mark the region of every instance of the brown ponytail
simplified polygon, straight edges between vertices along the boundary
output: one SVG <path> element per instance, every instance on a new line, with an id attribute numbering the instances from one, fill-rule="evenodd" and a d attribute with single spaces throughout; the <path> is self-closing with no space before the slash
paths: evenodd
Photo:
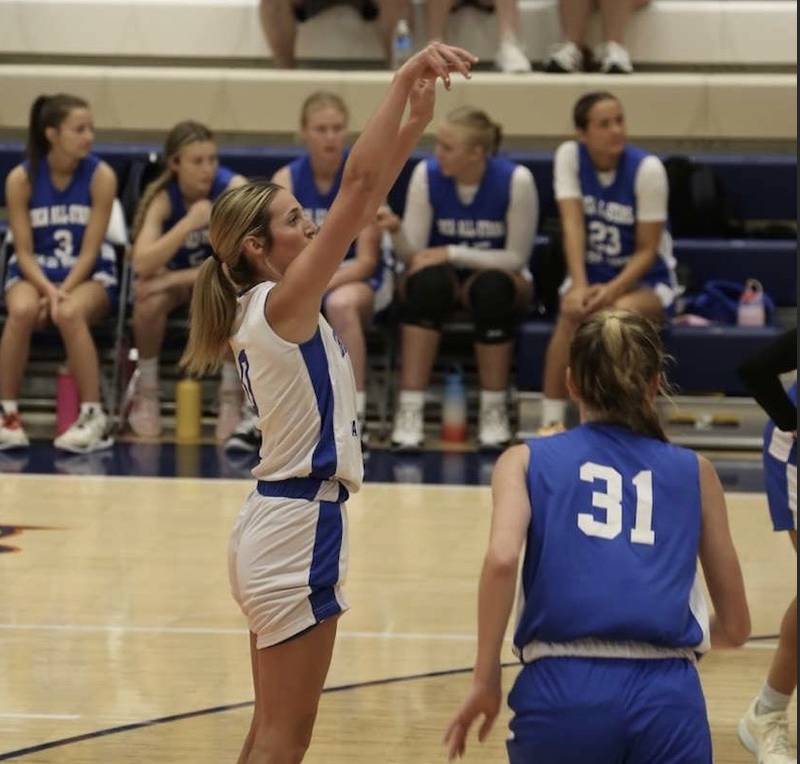
<path id="1" fill-rule="evenodd" d="M 667 439 L 657 413 L 653 385 L 658 384 L 658 392 L 668 392 L 664 375 L 665 353 L 659 332 L 654 324 L 639 314 L 622 310 L 605 310 L 594 314 L 580 325 L 570 345 L 570 374 L 581 401 L 596 414 L 599 420 L 624 426 L 637 433 L 664 441 Z"/>
<path id="2" fill-rule="evenodd" d="M 29 177 L 32 181 L 37 175 L 40 163 L 50 150 L 50 143 L 46 135 L 46 129 L 50 127 L 58 128 L 64 121 L 72 110 L 80 108 L 88 109 L 89 105 L 87 101 L 77 96 L 62 93 L 50 96 L 44 95 L 37 96 L 32 105 L 29 116 L 29 125 L 26 149 L 26 155 L 29 165 Z"/>

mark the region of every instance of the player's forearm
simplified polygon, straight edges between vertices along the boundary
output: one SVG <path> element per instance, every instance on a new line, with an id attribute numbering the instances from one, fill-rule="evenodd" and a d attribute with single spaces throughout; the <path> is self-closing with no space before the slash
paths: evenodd
<path id="1" fill-rule="evenodd" d="M 478 652 L 475 669 L 475 678 L 481 681 L 488 681 L 493 675 L 499 662 L 506 629 L 513 605 L 517 572 L 517 562 L 513 560 L 502 561 L 494 559 L 490 552 L 484 562 L 479 587 L 478 626 Z"/>
<path id="2" fill-rule="evenodd" d="M 188 220 L 183 218 L 154 242 L 150 245 L 134 244 L 132 256 L 134 269 L 137 275 L 148 277 L 153 275 L 166 266 L 183 244 L 192 229 Z"/>
<path id="3" fill-rule="evenodd" d="M 635 288 L 652 267 L 657 257 L 657 252 L 654 250 L 636 250 L 620 273 L 609 282 L 609 285 L 617 295 L 623 295 Z"/>

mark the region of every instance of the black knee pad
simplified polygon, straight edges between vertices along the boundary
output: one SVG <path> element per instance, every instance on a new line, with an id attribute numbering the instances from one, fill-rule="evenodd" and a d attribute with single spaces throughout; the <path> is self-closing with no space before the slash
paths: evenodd
<path id="1" fill-rule="evenodd" d="M 518 315 L 515 309 L 516 291 L 513 279 L 506 273 L 495 269 L 480 272 L 469 288 L 469 300 L 470 312 L 475 324 L 475 335 L 478 342 L 486 344 L 497 344 L 507 342 L 512 338 Z"/>
<path id="2" fill-rule="evenodd" d="M 406 282 L 406 294 L 402 309 L 402 323 L 440 330 L 443 320 L 452 312 L 455 302 L 455 288 L 451 269 L 445 265 L 426 267 L 411 275 Z"/>

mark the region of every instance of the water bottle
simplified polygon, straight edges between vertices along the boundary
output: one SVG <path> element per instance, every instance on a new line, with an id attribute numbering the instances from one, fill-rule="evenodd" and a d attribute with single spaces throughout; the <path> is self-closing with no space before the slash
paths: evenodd
<path id="1" fill-rule="evenodd" d="M 760 327 L 765 325 L 766 321 L 763 286 L 757 279 L 748 279 L 745 285 L 745 288 L 741 295 L 738 307 L 737 322 L 739 326 L 743 326 Z"/>
<path id="2" fill-rule="evenodd" d="M 56 388 L 56 436 L 61 435 L 78 419 L 80 404 L 79 392 L 74 378 L 65 365 L 58 368 Z"/>
<path id="3" fill-rule="evenodd" d="M 467 437 L 467 415 L 466 394 L 462 375 L 460 370 L 456 368 L 445 377 L 445 382 L 442 407 L 442 428 L 441 437 L 444 442 L 460 443 L 465 441 Z"/>
<path id="4" fill-rule="evenodd" d="M 400 19 L 397 23 L 394 33 L 392 43 L 392 59 L 391 61 L 392 69 L 397 70 L 413 55 L 413 46 L 408 22 L 404 19 Z"/>
<path id="5" fill-rule="evenodd" d="M 176 411 L 175 426 L 176 440 L 180 442 L 195 442 L 199 440 L 201 432 L 201 385 L 196 379 L 186 378 L 179 381 L 176 386 Z"/>

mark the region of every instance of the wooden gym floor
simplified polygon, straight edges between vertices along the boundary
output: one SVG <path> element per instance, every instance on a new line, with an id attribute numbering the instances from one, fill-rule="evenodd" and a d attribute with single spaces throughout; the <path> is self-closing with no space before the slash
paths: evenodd
<path id="1" fill-rule="evenodd" d="M 45 763 L 143 762 L 234 762 L 250 720 L 252 696 L 246 628 L 227 590 L 226 547 L 229 528 L 252 482 L 240 480 L 3 474 L 0 478 L 0 551 L 0 619 L 0 758 Z M 477 578 L 488 529 L 490 499 L 488 487 L 370 484 L 349 502 L 351 563 L 347 594 L 352 610 L 342 618 L 334 659 L 307 762 L 311 764 L 412 763 L 444 761 L 440 740 L 447 721 L 467 690 L 473 657 Z M 753 762 L 736 738 L 736 723 L 763 681 L 780 619 L 795 590 L 796 562 L 788 537 L 771 531 L 763 493 L 729 493 L 731 521 L 747 584 L 755 639 L 738 651 L 711 652 L 699 667 L 707 695 L 717 763 Z M 486 746 L 470 740 L 467 761 L 503 763 L 508 714 L 504 711 Z M 518 668 L 503 670 L 506 690 Z"/>

